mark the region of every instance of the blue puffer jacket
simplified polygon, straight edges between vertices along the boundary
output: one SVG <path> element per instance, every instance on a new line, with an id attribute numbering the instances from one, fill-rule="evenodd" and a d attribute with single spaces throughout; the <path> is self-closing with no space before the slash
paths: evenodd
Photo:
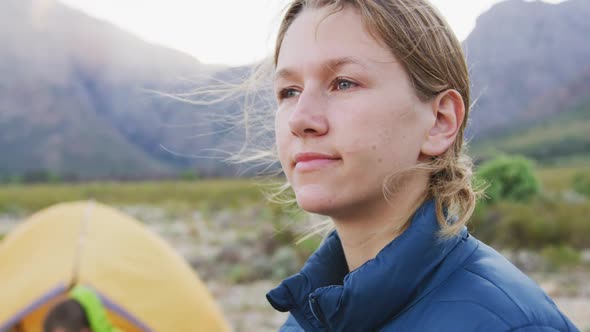
<path id="1" fill-rule="evenodd" d="M 282 312 L 291 311 L 289 318 L 281 330 L 285 332 L 306 331 L 421 331 L 516 331 L 523 332 L 544 331 L 580 331 L 558 309 L 551 299 L 530 279 L 494 250 L 475 239 L 464 228 L 458 237 L 443 241 L 436 236 L 439 226 L 436 219 L 434 200 L 429 200 L 418 210 L 407 230 L 383 249 L 375 258 L 349 273 L 340 241 L 336 233 L 332 233 L 309 259 L 299 273 L 283 281 L 279 286 L 268 293 L 267 298 L 274 308 Z"/>

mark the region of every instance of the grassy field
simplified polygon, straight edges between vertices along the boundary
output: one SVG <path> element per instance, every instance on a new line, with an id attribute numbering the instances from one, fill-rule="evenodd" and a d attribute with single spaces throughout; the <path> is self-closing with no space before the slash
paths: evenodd
<path id="1" fill-rule="evenodd" d="M 100 182 L 88 183 L 64 184 L 6 185 L 0 186 L 0 212 L 34 211 L 60 202 L 93 199 L 108 204 L 126 205 L 133 204 L 151 204 L 149 205 L 200 208 L 237 208 L 252 204 L 265 204 L 264 192 L 271 190 L 269 183 L 262 184 L 254 180 L 244 179 L 227 179 L 223 180 L 144 182 Z M 590 163 L 582 163 L 574 166 L 546 167 L 537 168 L 537 174 L 546 192 L 562 192 L 570 189 L 577 174 L 583 174 L 590 175 Z"/>
<path id="2" fill-rule="evenodd" d="M 556 167 L 550 167 L 540 168 L 537 170 L 537 174 L 542 183 L 544 189 L 553 192 L 561 192 L 569 190 L 572 186 L 576 175 L 581 174 L 588 176 L 590 175 L 590 160 L 587 163 L 581 162 L 575 165 Z"/>
<path id="3" fill-rule="evenodd" d="M 127 213 L 141 221 L 175 248 L 207 284 L 236 331 L 276 331 L 285 319 L 284 315 L 272 310 L 265 299 L 265 294 L 283 278 L 296 272 L 319 243 L 319 238 L 311 238 L 296 246 L 299 235 L 294 229 L 293 217 L 266 202 L 263 191 L 271 189 L 252 180 L 206 180 L 208 181 L 138 182 L 119 183 L 111 182 L 68 184 L 19 185 L 0 186 L 0 214 L 14 225 L 29 213 L 59 202 L 89 199 L 120 207 Z M 488 210 L 481 223 L 473 225 L 474 235 L 488 243 L 496 242 L 518 263 L 521 256 L 521 269 L 531 262 L 538 262 L 529 273 L 535 273 L 535 278 L 568 316 L 585 332 L 590 326 L 587 313 L 590 290 L 588 286 L 588 263 L 582 263 L 582 254 L 576 249 L 589 248 L 587 238 L 590 203 L 587 199 L 581 204 L 566 204 L 560 198 L 553 202 L 542 200 L 524 204 L 501 204 Z M 564 193 L 570 191 L 574 177 L 578 174 L 590 174 L 590 167 L 579 165 L 559 167 L 540 168 L 536 171 L 546 193 Z M 550 245 L 534 249 L 518 247 L 535 241 Z M 3 235 L 0 229 L 0 242 Z"/>
<path id="4" fill-rule="evenodd" d="M 0 187 L 0 211 L 34 211 L 60 202 L 92 199 L 108 204 L 126 205 L 131 204 L 146 204 L 164 206 L 172 204 L 178 206 L 188 205 L 193 207 L 237 207 L 264 201 L 263 191 L 269 188 L 251 180 L 235 180 L 210 180 L 194 182 L 185 181 L 143 182 L 127 182 L 123 183 L 111 182 L 105 182 L 65 184 L 7 185 Z"/>

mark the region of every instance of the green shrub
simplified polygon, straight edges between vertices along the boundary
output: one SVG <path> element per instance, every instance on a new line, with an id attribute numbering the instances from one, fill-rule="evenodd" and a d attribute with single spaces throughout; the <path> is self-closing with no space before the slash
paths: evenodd
<path id="1" fill-rule="evenodd" d="M 230 283 L 234 284 L 246 282 L 251 281 L 252 277 L 252 272 L 251 268 L 247 265 L 243 264 L 233 264 L 230 268 L 227 274 L 227 279 Z"/>
<path id="2" fill-rule="evenodd" d="M 22 176 L 14 175 L 7 175 L 1 178 L 0 177 L 0 182 L 4 184 L 19 184 L 23 182 L 23 178 Z"/>
<path id="3" fill-rule="evenodd" d="M 306 261 L 309 257 L 320 245 L 322 241 L 322 237 L 318 235 L 317 235 L 310 237 L 298 243 L 295 248 L 296 249 L 298 253 L 300 258 L 304 261 Z"/>
<path id="4" fill-rule="evenodd" d="M 473 234 L 484 242 L 500 247 L 537 249 L 553 245 L 566 245 L 579 249 L 590 247 L 590 224 L 587 219 L 590 214 L 590 202 L 578 203 L 571 203 L 553 198 L 538 198 L 528 203 L 502 202 L 492 205 L 479 205 L 474 214 L 469 228 Z"/>
<path id="5" fill-rule="evenodd" d="M 561 245 L 557 246 L 549 246 L 545 248 L 541 251 L 541 254 L 546 261 L 550 270 L 556 271 L 567 268 L 570 268 L 580 264 L 582 259 L 580 253 L 571 247 L 567 245 Z"/>
<path id="6" fill-rule="evenodd" d="M 275 252 L 271 258 L 272 272 L 272 278 L 276 280 L 280 280 L 285 278 L 297 272 L 301 266 L 302 262 L 298 257 L 297 253 L 293 247 L 281 247 Z"/>
<path id="7" fill-rule="evenodd" d="M 483 164 L 477 173 L 477 182 L 483 181 L 489 186 L 486 190 L 486 195 L 490 203 L 497 202 L 503 200 L 515 202 L 526 202 L 537 196 L 540 192 L 540 184 L 535 175 L 532 161 L 520 156 L 503 156 L 498 157 Z"/>
<path id="8" fill-rule="evenodd" d="M 579 193 L 588 197 L 590 197 L 590 174 L 586 173 L 578 173 L 574 175 L 573 180 L 572 186 L 575 191 Z"/>
<path id="9" fill-rule="evenodd" d="M 183 171 L 180 175 L 180 180 L 187 181 L 195 181 L 199 179 L 199 176 L 197 171 L 192 169 L 190 169 Z"/>

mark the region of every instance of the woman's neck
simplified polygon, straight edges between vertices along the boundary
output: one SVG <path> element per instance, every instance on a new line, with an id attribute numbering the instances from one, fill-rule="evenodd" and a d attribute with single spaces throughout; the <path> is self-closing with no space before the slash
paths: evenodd
<path id="1" fill-rule="evenodd" d="M 355 209 L 355 213 L 346 214 L 346 217 L 332 218 L 341 241 L 343 249 L 348 265 L 349 271 L 356 269 L 369 260 L 374 258 L 386 245 L 392 241 L 404 231 L 408 221 L 425 197 L 428 183 L 428 176 L 416 174 L 408 178 L 399 190 L 386 200 L 378 201 Z"/>

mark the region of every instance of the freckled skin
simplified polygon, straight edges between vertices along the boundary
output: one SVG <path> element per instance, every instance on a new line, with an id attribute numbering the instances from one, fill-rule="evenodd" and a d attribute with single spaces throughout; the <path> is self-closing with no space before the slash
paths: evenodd
<path id="1" fill-rule="evenodd" d="M 419 101 L 414 92 L 408 76 L 389 50 L 373 39 L 364 28 L 360 17 L 352 8 L 347 8 L 327 17 L 325 9 L 305 10 L 293 23 L 286 33 L 277 62 L 277 72 L 287 68 L 295 75 L 277 80 L 274 88 L 279 92 L 290 88 L 294 96 L 279 101 L 279 107 L 275 119 L 276 139 L 281 165 L 296 194 L 298 204 L 305 210 L 333 217 L 354 211 L 359 212 L 386 204 L 382 192 L 383 180 L 392 172 L 415 165 L 420 157 L 420 148 L 425 138 L 429 122 L 430 104 Z M 302 173 L 295 170 L 293 157 L 294 153 L 310 151 L 337 155 L 342 161 L 313 172 Z M 350 64 L 331 70 L 326 70 L 325 63 L 332 58 L 353 57 L 362 61 L 363 67 L 357 64 Z M 333 80 L 343 77 L 355 83 L 345 89 L 334 88 Z"/>

